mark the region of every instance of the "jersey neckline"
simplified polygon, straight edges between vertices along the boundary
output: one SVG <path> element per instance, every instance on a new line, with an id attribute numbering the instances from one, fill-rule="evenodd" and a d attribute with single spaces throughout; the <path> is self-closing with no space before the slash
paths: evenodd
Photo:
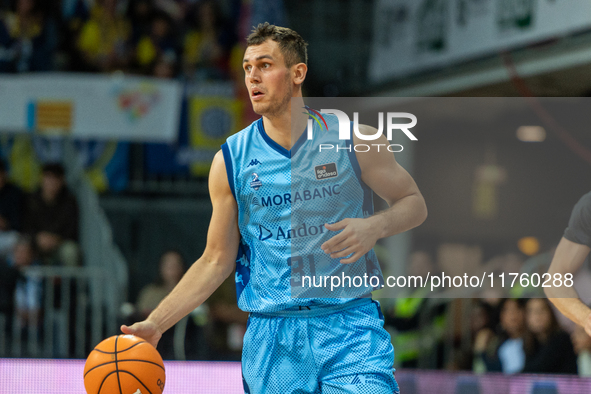
<path id="1" fill-rule="evenodd" d="M 267 134 L 264 127 L 263 118 L 261 117 L 257 122 L 257 128 L 263 139 L 271 148 L 283 156 L 289 159 L 293 157 L 306 140 L 306 131 L 303 132 L 295 143 L 290 150 L 288 150 L 276 142 L 271 138 Z"/>

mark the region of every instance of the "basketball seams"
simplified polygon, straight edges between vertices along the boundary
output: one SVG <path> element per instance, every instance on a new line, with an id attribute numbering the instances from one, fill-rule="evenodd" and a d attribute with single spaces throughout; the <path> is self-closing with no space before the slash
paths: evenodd
<path id="1" fill-rule="evenodd" d="M 118 363 L 129 362 L 140 362 L 147 363 L 155 365 L 159 367 L 163 370 L 166 370 L 163 366 L 158 363 L 152 361 L 137 359 L 127 359 L 123 360 L 118 360 Z M 88 373 L 89 373 L 97 368 L 117 362 L 115 361 L 109 361 L 95 366 L 88 370 L 84 375 L 85 378 Z M 117 371 L 112 371 L 115 372 Z"/>
<path id="2" fill-rule="evenodd" d="M 95 351 L 105 354 L 110 354 L 121 353 L 131 349 L 134 347 L 146 342 L 147 341 L 142 341 L 137 343 L 127 348 L 117 352 L 113 352 L 105 351 L 98 349 L 92 349 Z"/>
<path id="3" fill-rule="evenodd" d="M 101 383 L 97 392 L 97 394 L 100 394 L 104 383 L 110 375 L 114 374 L 117 371 L 112 371 L 106 375 Z"/>
<path id="4" fill-rule="evenodd" d="M 117 379 L 119 387 L 120 394 L 124 394 L 122 392 L 120 379 L 118 366 L 117 353 L 117 345 L 119 337 L 118 335 L 115 339 L 115 344 L 114 349 L 115 347 L 115 354 L 114 352 L 115 358 L 115 366 L 117 375 Z"/>
<path id="5" fill-rule="evenodd" d="M 132 373 L 128 371 L 124 370 L 119 371 L 122 373 L 126 373 L 130 375 L 144 387 L 148 392 L 148 394 L 152 394 L 152 393 L 148 387 L 138 378 Z"/>

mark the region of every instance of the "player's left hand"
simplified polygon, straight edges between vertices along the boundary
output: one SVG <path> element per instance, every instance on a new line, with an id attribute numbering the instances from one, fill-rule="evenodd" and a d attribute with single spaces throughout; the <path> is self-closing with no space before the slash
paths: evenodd
<path id="1" fill-rule="evenodd" d="M 375 226 L 372 226 L 370 221 L 366 219 L 356 218 L 348 218 L 332 224 L 325 224 L 325 228 L 331 231 L 342 231 L 321 245 L 321 249 L 332 258 L 341 258 L 352 254 L 350 257 L 340 260 L 341 263 L 348 264 L 356 262 L 364 255 L 373 248 L 379 238 L 378 232 Z"/>

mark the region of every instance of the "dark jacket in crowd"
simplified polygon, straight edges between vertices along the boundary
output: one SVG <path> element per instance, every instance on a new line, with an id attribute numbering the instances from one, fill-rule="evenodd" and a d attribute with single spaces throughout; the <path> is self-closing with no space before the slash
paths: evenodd
<path id="1" fill-rule="evenodd" d="M 5 318 L 9 318 L 12 317 L 14 306 L 14 296 L 17 282 L 21 277 L 20 272 L 15 268 L 8 265 L 5 261 L 0 259 L 0 314 L 4 314 Z"/>
<path id="2" fill-rule="evenodd" d="M 40 232 L 48 232 L 59 235 L 65 240 L 78 241 L 78 229 L 79 223 L 78 206 L 75 198 L 65 186 L 56 199 L 55 203 L 50 205 L 45 202 L 42 197 L 40 190 L 33 194 L 29 200 L 27 215 L 26 232 L 30 234 L 34 235 Z"/>
<path id="3" fill-rule="evenodd" d="M 10 183 L 6 183 L 4 187 L 0 189 L 0 216 L 6 219 L 9 223 L 10 230 L 22 231 L 23 222 L 24 194 L 18 187 Z"/>
<path id="4" fill-rule="evenodd" d="M 526 360 L 523 373 L 560 373 L 577 374 L 577 358 L 569 335 L 565 332 L 561 330 L 552 334 L 544 344 L 536 344 L 533 351 L 526 355 Z"/>

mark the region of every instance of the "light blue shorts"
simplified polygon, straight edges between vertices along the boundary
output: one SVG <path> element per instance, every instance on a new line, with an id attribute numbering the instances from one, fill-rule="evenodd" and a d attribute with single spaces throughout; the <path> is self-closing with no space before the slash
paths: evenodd
<path id="1" fill-rule="evenodd" d="M 383 317 L 378 302 L 367 299 L 359 299 L 343 305 L 291 309 L 271 314 L 251 313 L 244 341 L 242 364 L 243 381 L 245 393 L 257 394 L 266 393 L 285 394 L 289 393 L 358 394 L 383 394 L 400 393 L 393 372 L 394 351 L 389 334 L 383 327 Z"/>

